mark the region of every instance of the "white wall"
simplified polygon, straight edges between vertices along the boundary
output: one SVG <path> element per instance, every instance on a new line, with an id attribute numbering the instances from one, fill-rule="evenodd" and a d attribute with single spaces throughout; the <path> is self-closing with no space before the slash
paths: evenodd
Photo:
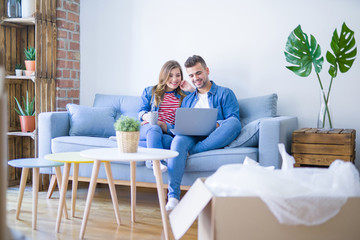
<path id="1" fill-rule="evenodd" d="M 174 59 L 183 64 L 187 57 L 194 54 L 201 55 L 206 61 L 210 69 L 210 77 L 218 84 L 230 87 L 239 98 L 257 96 L 275 92 L 279 95 L 278 114 L 298 116 L 300 127 L 315 127 L 320 101 L 318 82 L 314 72 L 307 78 L 301 78 L 285 68 L 287 64 L 283 53 L 288 35 L 300 23 L 305 33 L 314 35 L 321 47 L 323 56 L 329 50 L 332 33 L 336 27 L 340 33 L 343 21 L 354 31 L 358 46 L 360 46 L 360 0 L 305 0 L 301 1 L 287 0 L 216 0 L 131 0 L 105 0 L 100 2 L 96 0 L 82 0 L 81 4 L 80 21 L 81 55 L 80 104 L 91 106 L 96 93 L 140 95 L 144 87 L 155 84 L 162 64 L 169 59 Z M 354 128 L 360 133 L 360 113 L 358 105 L 360 101 L 360 49 L 358 49 L 358 58 L 348 73 L 338 75 L 333 84 L 331 104 L 334 126 L 340 128 Z M 327 72 L 329 65 L 326 61 L 320 74 L 323 81 L 327 82 L 330 78 Z M 357 166 L 360 167 L 360 144 L 357 145 Z"/>

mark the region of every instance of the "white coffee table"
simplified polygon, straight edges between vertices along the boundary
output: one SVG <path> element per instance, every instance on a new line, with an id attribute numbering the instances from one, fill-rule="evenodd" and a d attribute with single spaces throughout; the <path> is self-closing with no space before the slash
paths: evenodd
<path id="1" fill-rule="evenodd" d="M 165 209 L 165 197 L 163 189 L 162 174 L 160 168 L 160 160 L 176 157 L 178 152 L 169 150 L 148 148 L 139 148 L 137 153 L 121 153 L 118 148 L 103 148 L 86 150 L 79 153 L 82 157 L 94 159 L 94 163 L 89 187 L 80 234 L 80 239 L 83 239 L 94 193 L 98 176 L 100 165 L 102 161 L 104 164 L 106 173 L 117 222 L 120 226 L 120 219 L 118 203 L 113 177 L 112 175 L 110 162 L 126 162 L 130 161 L 131 191 L 131 216 L 132 222 L 135 222 L 136 191 L 136 162 L 140 161 L 153 160 L 153 164 L 161 213 L 164 231 L 165 239 L 169 239 L 167 216 Z"/>

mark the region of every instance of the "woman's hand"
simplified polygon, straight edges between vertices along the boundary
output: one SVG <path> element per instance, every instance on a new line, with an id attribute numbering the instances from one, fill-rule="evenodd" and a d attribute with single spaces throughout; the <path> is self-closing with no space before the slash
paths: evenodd
<path id="1" fill-rule="evenodd" d="M 188 92 L 193 92 L 195 89 L 190 83 L 185 80 L 182 80 L 180 84 L 181 91 L 182 90 Z"/>
<path id="2" fill-rule="evenodd" d="M 165 122 L 160 121 L 159 120 L 157 124 L 161 127 L 161 128 L 164 133 L 167 133 L 167 126 Z"/>
<path id="3" fill-rule="evenodd" d="M 149 115 L 150 114 L 146 113 L 142 115 L 142 120 L 145 122 L 149 122 Z"/>

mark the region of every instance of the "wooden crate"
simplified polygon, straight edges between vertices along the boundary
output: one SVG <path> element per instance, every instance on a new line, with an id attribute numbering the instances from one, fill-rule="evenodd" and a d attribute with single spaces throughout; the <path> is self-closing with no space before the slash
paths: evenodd
<path id="1" fill-rule="evenodd" d="M 296 161 L 295 166 L 309 165 L 320 166 L 329 166 L 334 160 L 339 159 L 346 161 L 350 161 L 354 163 L 355 159 L 355 143 L 356 131 L 353 129 L 340 129 L 326 130 L 314 128 L 303 128 L 292 132 L 292 154 Z"/>

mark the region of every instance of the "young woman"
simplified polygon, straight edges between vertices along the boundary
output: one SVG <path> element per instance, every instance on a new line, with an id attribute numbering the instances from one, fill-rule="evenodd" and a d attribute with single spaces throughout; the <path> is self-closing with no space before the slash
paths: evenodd
<path id="1" fill-rule="evenodd" d="M 195 90 L 187 81 L 183 80 L 183 73 L 180 65 L 177 61 L 171 60 L 165 63 L 161 69 L 159 76 L 159 81 L 156 85 L 145 88 L 141 96 L 142 100 L 138 115 L 142 125 L 140 129 L 140 140 L 146 140 L 147 148 L 154 148 L 169 149 L 173 136 L 170 129 L 174 128 L 175 116 L 176 108 L 180 107 L 182 100 L 189 92 Z M 156 125 L 149 124 L 150 112 L 154 111 L 158 112 L 158 121 Z M 165 161 L 162 161 L 161 170 L 166 171 Z M 152 162 L 148 160 L 147 165 L 151 164 Z"/>

